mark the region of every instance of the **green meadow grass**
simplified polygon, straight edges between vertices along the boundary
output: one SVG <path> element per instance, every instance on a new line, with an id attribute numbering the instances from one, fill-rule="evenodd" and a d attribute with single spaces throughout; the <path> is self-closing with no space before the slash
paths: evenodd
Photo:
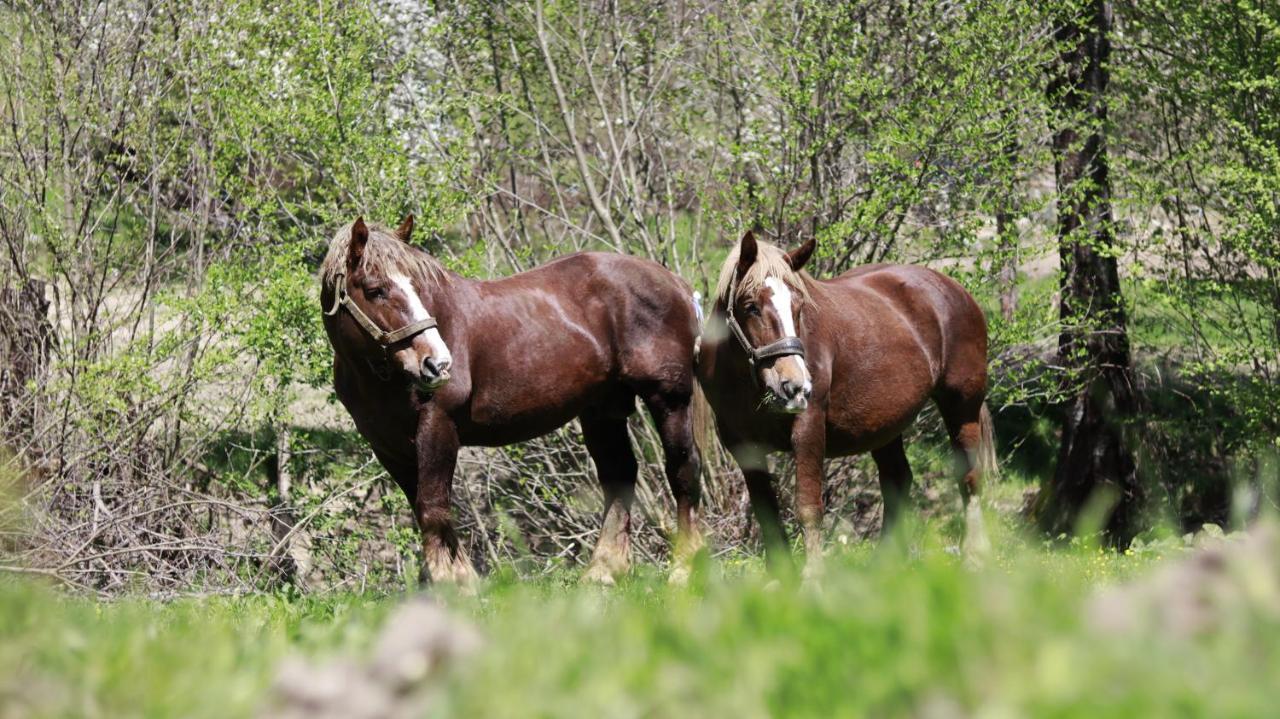
<path id="1" fill-rule="evenodd" d="M 1181 551 L 1173 541 L 1121 555 L 1081 544 L 1053 549 L 1022 539 L 1006 526 L 996 527 L 997 553 L 983 571 L 966 570 L 938 526 L 916 527 L 905 537 L 878 547 L 861 545 L 829 555 L 827 572 L 818 589 L 767 576 L 756 558 L 705 564 L 688 588 L 670 588 L 658 568 L 643 566 L 615 588 L 580 587 L 571 572 L 530 579 L 499 570 L 475 598 L 443 596 L 452 612 L 475 623 L 486 637 L 483 651 L 449 673 L 425 716 L 492 717 L 559 717 L 972 716 L 995 717 L 1273 716 L 1280 703 L 1280 620 L 1255 618 L 1193 640 L 1146 634 L 1111 636 L 1087 627 L 1081 605 L 1097 587 L 1143 574 Z M 0 716 L 232 717 L 253 715 L 283 656 L 297 653 L 314 657 L 367 652 L 383 620 L 401 597 L 341 595 L 195 598 L 164 602 L 135 599 L 101 603 L 19 581 L 0 586 Z"/>

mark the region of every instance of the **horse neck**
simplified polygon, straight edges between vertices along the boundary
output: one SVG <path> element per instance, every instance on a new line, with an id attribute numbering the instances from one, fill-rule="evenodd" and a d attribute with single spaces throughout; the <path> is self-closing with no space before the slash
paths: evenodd
<path id="1" fill-rule="evenodd" d="M 722 300 L 717 300 L 711 310 L 711 318 L 713 322 L 719 323 L 723 338 L 719 343 L 716 353 L 716 362 L 720 367 L 720 371 L 727 371 L 735 375 L 749 376 L 751 372 L 749 364 L 749 355 L 728 328 L 728 313 L 726 303 Z"/>
<path id="2" fill-rule="evenodd" d="M 445 268 L 446 279 L 438 283 L 429 292 L 427 309 L 440 324 L 446 339 L 451 335 L 457 341 L 463 338 L 469 321 L 476 312 L 478 294 L 477 289 L 482 282 L 467 278 Z"/>

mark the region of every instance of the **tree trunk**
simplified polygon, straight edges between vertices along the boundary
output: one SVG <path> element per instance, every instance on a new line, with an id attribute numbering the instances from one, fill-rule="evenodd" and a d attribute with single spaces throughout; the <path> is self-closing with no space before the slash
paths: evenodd
<path id="1" fill-rule="evenodd" d="M 1128 442 L 1128 429 L 1138 409 L 1131 376 L 1129 343 L 1115 255 L 1111 195 L 1105 139 L 1111 9 L 1108 0 L 1091 0 L 1080 14 L 1062 23 L 1055 34 L 1064 47 L 1048 89 L 1057 116 L 1053 142 L 1058 198 L 1058 228 L 1061 274 L 1059 358 L 1068 373 L 1071 399 L 1063 423 L 1058 463 L 1052 479 L 1043 487 L 1035 507 L 1038 524 L 1054 535 L 1080 528 L 1103 529 L 1114 544 L 1126 545 L 1138 529 L 1144 494 L 1138 482 L 1135 461 Z"/>
<path id="2" fill-rule="evenodd" d="M 275 439 L 275 460 L 270 467 L 279 497 L 278 503 L 271 509 L 272 531 L 276 544 L 271 558 L 276 580 L 280 585 L 302 585 L 311 568 L 310 542 L 306 535 L 296 528 L 298 517 L 291 500 L 293 478 L 291 470 L 292 451 L 291 446 L 292 433 L 287 421 L 286 410 L 280 409 L 274 415 L 271 425 Z"/>
<path id="3" fill-rule="evenodd" d="M 1011 198 L 1003 198 L 996 214 L 998 273 L 999 301 L 1002 319 L 1010 323 L 1016 314 L 1017 302 L 1017 286 L 1018 230 L 1013 214 L 1009 208 L 1012 203 Z"/>

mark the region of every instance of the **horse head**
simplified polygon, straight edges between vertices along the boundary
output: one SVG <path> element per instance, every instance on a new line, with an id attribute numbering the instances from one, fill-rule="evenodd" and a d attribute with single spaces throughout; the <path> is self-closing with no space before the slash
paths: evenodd
<path id="1" fill-rule="evenodd" d="M 727 261 L 721 279 L 720 299 L 723 304 L 730 333 L 746 352 L 757 381 L 765 388 L 765 404 L 772 409 L 794 414 L 806 410 L 812 391 L 812 378 L 805 361 L 804 344 L 797 331 L 802 306 L 808 302 L 808 293 L 800 271 L 814 252 L 815 244 L 812 239 L 789 253 L 769 244 L 757 241 L 749 230 Z"/>
<path id="2" fill-rule="evenodd" d="M 326 284 L 332 283 L 333 299 L 325 314 L 335 318 L 334 330 L 345 343 L 370 360 L 380 354 L 423 390 L 436 390 L 450 380 L 452 355 L 423 299 L 447 279 L 437 261 L 408 244 L 413 229 L 413 218 L 410 214 L 395 231 L 368 225 L 360 218 L 335 237 L 322 271 Z"/>

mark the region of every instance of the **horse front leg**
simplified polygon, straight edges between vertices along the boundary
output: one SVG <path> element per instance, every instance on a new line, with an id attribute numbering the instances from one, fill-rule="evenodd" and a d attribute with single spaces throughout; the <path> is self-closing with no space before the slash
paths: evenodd
<path id="1" fill-rule="evenodd" d="M 422 583 L 441 582 L 455 584 L 469 592 L 473 592 L 478 581 L 478 577 L 466 551 L 462 548 L 452 522 L 451 495 L 453 477 L 460 445 L 455 424 L 448 416 L 433 406 L 422 411 L 415 441 L 418 461 L 418 481 L 415 502 L 415 514 L 422 536 L 423 556 Z"/>
<path id="2" fill-rule="evenodd" d="M 731 452 L 743 473 L 753 514 L 759 526 L 767 564 L 771 569 L 788 568 L 792 565 L 789 543 L 782 520 L 779 501 L 767 463 L 767 453 L 757 446 L 749 443 L 729 444 Z"/>
<path id="3" fill-rule="evenodd" d="M 825 416 L 814 407 L 796 417 L 792 432 L 792 447 L 796 464 L 796 512 L 802 528 L 805 547 L 805 563 L 802 576 L 805 581 L 814 581 L 821 575 L 823 566 L 822 531 L 824 508 L 823 494 L 825 447 Z"/>

